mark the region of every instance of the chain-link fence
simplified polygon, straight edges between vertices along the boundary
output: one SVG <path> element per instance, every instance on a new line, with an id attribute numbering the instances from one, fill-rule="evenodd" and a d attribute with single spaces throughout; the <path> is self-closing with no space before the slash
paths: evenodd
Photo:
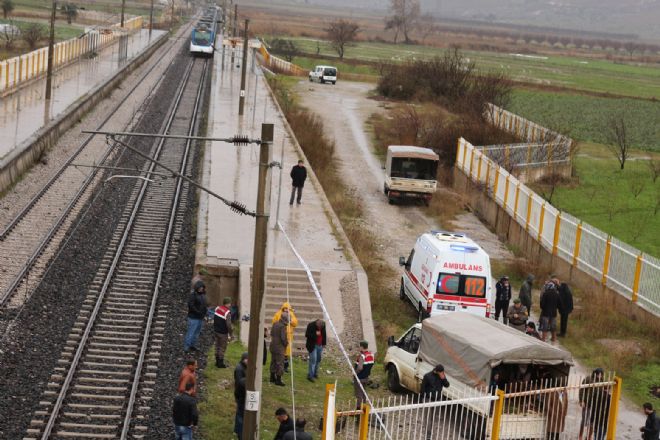
<path id="1" fill-rule="evenodd" d="M 458 145 L 456 166 L 465 173 L 474 181 L 484 185 L 487 193 L 502 207 L 537 241 L 552 254 L 558 256 L 655 315 L 660 315 L 660 261 L 610 236 L 596 228 L 566 213 L 561 212 L 547 202 L 480 150 L 461 138 Z"/>

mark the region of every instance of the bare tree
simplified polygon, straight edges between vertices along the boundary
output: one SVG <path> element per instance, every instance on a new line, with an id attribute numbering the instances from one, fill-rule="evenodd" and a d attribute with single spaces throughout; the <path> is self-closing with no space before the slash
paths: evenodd
<path id="1" fill-rule="evenodd" d="M 641 47 L 634 41 L 628 41 L 623 44 L 623 47 L 629 55 L 632 60 L 634 53 Z"/>
<path id="2" fill-rule="evenodd" d="M 11 49 L 15 41 L 20 37 L 21 33 L 17 26 L 14 25 L 12 21 L 8 23 L 0 26 L 0 36 L 4 41 L 4 45 L 6 49 Z"/>
<path id="3" fill-rule="evenodd" d="M 74 21 L 78 14 L 78 8 L 75 4 L 71 3 L 66 3 L 62 5 L 61 10 L 63 15 L 65 15 L 68 24 L 71 24 L 73 20 Z"/>
<path id="4" fill-rule="evenodd" d="M 359 25 L 357 23 L 341 19 L 340 20 L 336 20 L 330 23 L 330 25 L 326 30 L 328 38 L 332 47 L 338 54 L 340 59 L 343 59 L 346 47 L 348 46 L 356 39 L 357 35 L 360 31 Z"/>
<path id="5" fill-rule="evenodd" d="M 3 15 L 4 19 L 7 19 L 9 15 L 13 11 L 15 7 L 13 1 L 11 0 L 2 0 L 2 7 Z"/>
<path id="6" fill-rule="evenodd" d="M 270 49 L 274 54 L 283 56 L 287 62 L 292 62 L 294 57 L 298 56 L 300 53 L 300 51 L 293 40 L 275 38 L 270 44 Z"/>
<path id="7" fill-rule="evenodd" d="M 645 187 L 645 182 L 641 180 L 635 179 L 636 180 L 631 180 L 629 183 L 629 187 L 631 192 L 635 199 L 640 195 L 643 191 Z"/>
<path id="8" fill-rule="evenodd" d="M 660 158 L 654 157 L 649 157 L 647 161 L 651 177 L 652 180 L 655 185 L 656 181 L 660 175 Z"/>
<path id="9" fill-rule="evenodd" d="M 401 22 L 399 17 L 394 16 L 385 18 L 385 31 L 393 30 L 394 32 L 393 43 L 396 44 L 398 39 L 399 34 L 401 30 Z"/>
<path id="10" fill-rule="evenodd" d="M 427 37 L 438 29 L 435 20 L 433 16 L 429 14 L 424 14 L 418 19 L 415 31 L 420 35 L 422 44 L 423 44 Z"/>
<path id="11" fill-rule="evenodd" d="M 397 25 L 399 30 L 403 33 L 404 39 L 404 43 L 409 44 L 412 42 L 410 38 L 410 33 L 420 17 L 420 4 L 419 0 L 390 0 L 390 8 L 391 16 L 387 18 L 392 21 L 392 23 Z"/>
<path id="12" fill-rule="evenodd" d="M 609 120 L 606 129 L 606 134 L 609 144 L 608 146 L 617 159 L 620 165 L 620 169 L 623 170 L 626 162 L 630 155 L 630 140 L 628 134 L 626 121 L 622 113 L 618 115 L 613 115 Z"/>
<path id="13" fill-rule="evenodd" d="M 43 25 L 37 23 L 31 23 L 24 27 L 21 33 L 21 37 L 26 43 L 29 46 L 30 50 L 34 50 L 39 42 L 47 36 L 46 29 Z"/>

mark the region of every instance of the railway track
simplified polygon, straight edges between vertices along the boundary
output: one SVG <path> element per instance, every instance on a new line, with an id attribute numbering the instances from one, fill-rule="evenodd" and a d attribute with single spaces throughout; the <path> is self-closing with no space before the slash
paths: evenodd
<path id="1" fill-rule="evenodd" d="M 0 228 L 0 309 L 15 309 L 19 307 L 38 284 L 59 244 L 65 235 L 68 228 L 79 213 L 103 175 L 101 169 L 90 169 L 86 175 L 70 165 L 78 160 L 84 163 L 106 164 L 117 157 L 113 150 L 97 141 L 90 135 L 79 145 L 71 155 L 44 185 L 12 219 Z M 163 58 L 161 57 L 136 81 L 98 126 L 97 129 L 103 129 L 118 113 L 127 111 L 127 103 L 136 89 L 144 83 L 160 64 Z M 149 103 L 149 97 L 141 106 L 137 113 L 144 114 L 144 109 Z M 166 50 L 171 50 L 180 42 L 174 39 Z M 133 124 L 129 123 L 123 126 L 125 130 Z M 162 81 L 165 76 L 161 76 L 158 81 Z"/>
<path id="2" fill-rule="evenodd" d="M 187 184 L 179 178 L 151 182 L 145 179 L 135 186 L 81 310 L 45 392 L 24 439 L 103 438 L 139 438 L 146 433 L 146 420 L 159 357 L 159 350 L 163 335 L 166 311 L 157 308 L 160 283 L 168 256 L 176 253 L 176 242 L 185 214 L 176 208 L 186 204 Z M 194 134 L 209 62 L 193 59 L 187 69 L 162 132 L 168 134 L 189 135 Z M 160 139 L 154 147 L 152 158 L 184 174 L 190 171 L 189 155 L 190 141 Z M 145 177 L 158 169 L 152 162 L 145 166 Z"/>

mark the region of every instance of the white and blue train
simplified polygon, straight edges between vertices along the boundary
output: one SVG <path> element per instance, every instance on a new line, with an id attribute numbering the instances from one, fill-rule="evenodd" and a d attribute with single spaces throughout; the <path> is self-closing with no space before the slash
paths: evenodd
<path id="1" fill-rule="evenodd" d="M 191 37 L 190 48 L 190 54 L 195 55 L 208 56 L 212 57 L 215 50 L 215 42 L 217 34 L 217 27 L 219 12 L 219 7 L 213 6 L 206 9 L 206 10 L 193 29 Z"/>

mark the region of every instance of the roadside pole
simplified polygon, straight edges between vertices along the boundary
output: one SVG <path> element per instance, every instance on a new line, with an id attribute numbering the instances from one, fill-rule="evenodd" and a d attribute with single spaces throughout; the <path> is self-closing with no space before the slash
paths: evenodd
<path id="1" fill-rule="evenodd" d="M 262 124 L 259 164 L 259 172 L 254 243 L 254 250 L 251 289 L 250 317 L 248 341 L 248 360 L 246 384 L 246 399 L 242 440 L 259 440 L 259 421 L 261 397 L 263 346 L 263 309 L 262 304 L 265 291 L 266 271 L 265 264 L 266 256 L 269 213 L 269 207 L 271 179 L 270 167 L 271 145 L 273 140 L 274 124 Z"/>
<path id="2" fill-rule="evenodd" d="M 54 57 L 54 33 L 57 3 L 53 0 L 52 5 L 51 17 L 50 24 L 50 30 L 48 50 L 47 70 L 46 81 L 46 89 L 45 98 L 48 102 L 51 98 L 52 84 L 52 80 Z"/>
<path id="3" fill-rule="evenodd" d="M 238 5 L 236 4 L 234 8 L 234 16 L 232 30 L 232 44 L 231 59 L 231 63 L 232 69 L 234 64 L 235 50 L 235 40 L 234 40 L 237 35 L 237 15 Z"/>
<path id="4" fill-rule="evenodd" d="M 153 18 L 154 4 L 154 0 L 151 0 L 150 7 L 149 27 L 149 37 L 151 37 L 153 28 Z"/>
<path id="5" fill-rule="evenodd" d="M 239 102 L 239 116 L 243 116 L 244 112 L 244 107 L 246 91 L 246 71 L 248 48 L 248 32 L 249 20 L 246 18 L 244 28 L 244 35 L 242 52 L 242 59 L 241 80 Z"/>
<path id="6" fill-rule="evenodd" d="M 125 4 L 126 0 L 122 0 L 121 12 L 120 27 L 123 28 L 124 28 L 124 24 L 125 8 Z"/>
<path id="7" fill-rule="evenodd" d="M 282 182 L 284 166 L 284 152 L 286 137 L 283 137 L 282 142 L 281 155 L 280 162 L 279 179 L 278 192 L 276 212 L 276 217 L 273 229 L 278 230 L 279 228 L 280 205 L 282 188 Z"/>

